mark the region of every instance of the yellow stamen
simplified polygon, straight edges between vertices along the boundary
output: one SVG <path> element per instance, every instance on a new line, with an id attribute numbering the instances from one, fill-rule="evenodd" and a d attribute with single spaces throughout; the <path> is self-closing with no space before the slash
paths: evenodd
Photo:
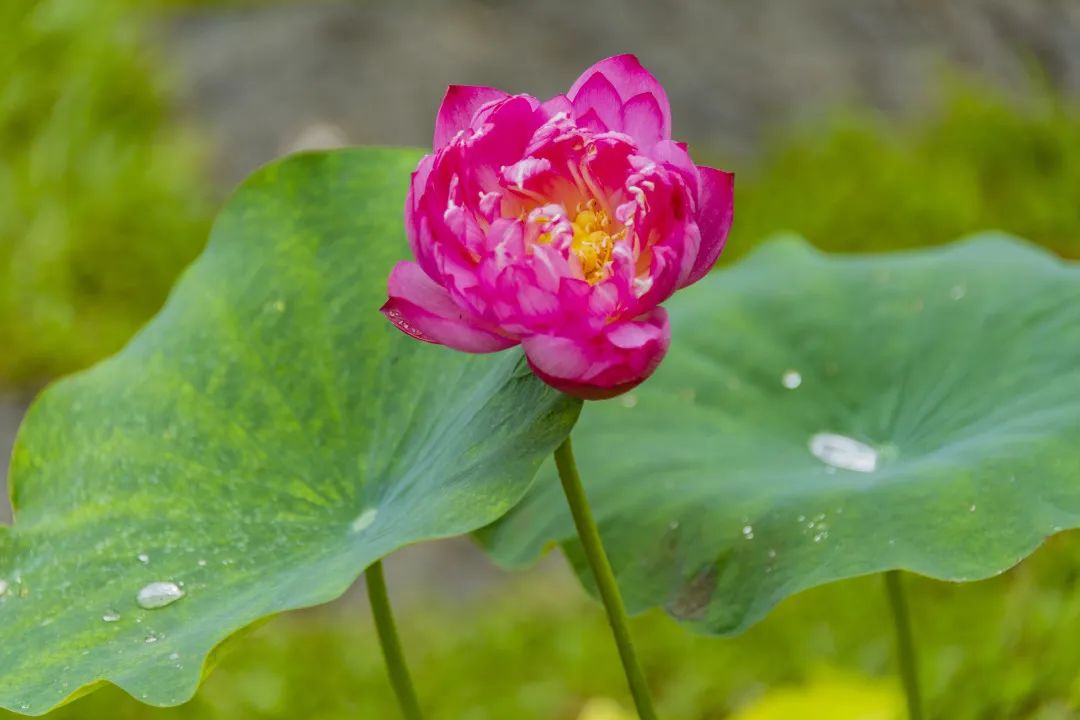
<path id="1" fill-rule="evenodd" d="M 608 213 L 594 197 L 587 201 L 579 202 L 573 211 L 571 249 L 578 260 L 584 278 L 589 284 L 594 285 L 606 279 L 610 274 L 613 254 L 616 244 L 627 236 L 627 229 L 615 226 Z M 530 217 L 525 209 L 518 214 L 518 219 L 543 226 L 558 219 L 540 213 Z M 552 242 L 554 238 L 553 231 L 539 233 L 533 242 L 546 245 Z"/>
<path id="2" fill-rule="evenodd" d="M 621 229 L 613 235 L 610 231 L 611 223 L 606 212 L 599 208 L 595 199 L 591 199 L 586 203 L 578 206 L 576 216 L 572 222 L 573 229 L 572 250 L 579 259 L 585 280 L 590 284 L 594 285 L 605 279 L 608 275 L 615 243 L 625 237 L 627 230 Z"/>

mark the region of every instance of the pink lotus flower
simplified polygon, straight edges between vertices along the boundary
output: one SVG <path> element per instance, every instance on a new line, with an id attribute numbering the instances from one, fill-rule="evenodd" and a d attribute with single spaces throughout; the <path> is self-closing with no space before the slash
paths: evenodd
<path id="1" fill-rule="evenodd" d="M 663 87 L 632 55 L 604 59 L 586 71 L 565 94 L 543 102 L 529 95 L 510 95 L 490 87 L 450 86 L 436 117 L 433 154 L 424 157 L 413 174 L 405 211 L 406 231 L 416 262 L 400 261 L 389 276 L 389 299 L 381 311 L 400 329 L 418 339 L 473 353 L 495 352 L 520 343 L 535 374 L 555 388 L 586 399 L 611 397 L 635 387 L 653 372 L 667 351 L 671 337 L 667 315 L 660 302 L 708 273 L 722 250 L 732 219 L 733 175 L 692 163 L 685 144 L 672 141 L 670 107 Z"/>

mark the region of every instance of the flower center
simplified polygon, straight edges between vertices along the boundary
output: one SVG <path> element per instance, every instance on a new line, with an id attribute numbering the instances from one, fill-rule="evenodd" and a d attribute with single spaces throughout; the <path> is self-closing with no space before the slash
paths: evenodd
<path id="1" fill-rule="evenodd" d="M 612 234 L 612 223 L 606 212 L 600 207 L 595 199 L 591 199 L 587 202 L 578 205 L 576 215 L 572 221 L 573 233 L 571 248 L 579 260 L 586 281 L 591 285 L 595 285 L 608 277 L 615 243 L 626 236 L 626 229 L 622 228 Z"/>

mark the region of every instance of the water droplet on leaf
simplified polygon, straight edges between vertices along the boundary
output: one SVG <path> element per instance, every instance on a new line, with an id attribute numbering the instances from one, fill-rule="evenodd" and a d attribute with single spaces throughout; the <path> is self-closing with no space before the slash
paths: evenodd
<path id="1" fill-rule="evenodd" d="M 367 508 L 357 516 L 351 525 L 352 531 L 358 533 L 364 531 L 374 523 L 377 518 L 378 510 L 374 508 Z"/>
<path id="2" fill-rule="evenodd" d="M 787 370 L 782 376 L 781 380 L 782 384 L 785 388 L 793 390 L 799 387 L 802 383 L 802 377 L 800 373 L 794 370 Z"/>
<path id="3" fill-rule="evenodd" d="M 849 437 L 831 433 L 818 433 L 811 437 L 809 443 L 810 452 L 820 460 L 830 466 L 851 471 L 868 473 L 876 470 L 878 462 L 878 452 L 871 446 Z"/>
<path id="4" fill-rule="evenodd" d="M 153 582 L 140 589 L 136 599 L 139 606 L 145 609 L 157 609 L 169 605 L 183 597 L 185 593 L 178 585 L 172 582 Z"/>
<path id="5" fill-rule="evenodd" d="M 113 610 L 109 610 L 102 615 L 102 620 L 107 623 L 113 623 L 118 621 L 122 618 L 119 613 Z"/>
<path id="6" fill-rule="evenodd" d="M 148 564 L 150 560 L 149 555 L 145 553 L 141 553 L 137 555 L 138 561 L 144 564 Z"/>

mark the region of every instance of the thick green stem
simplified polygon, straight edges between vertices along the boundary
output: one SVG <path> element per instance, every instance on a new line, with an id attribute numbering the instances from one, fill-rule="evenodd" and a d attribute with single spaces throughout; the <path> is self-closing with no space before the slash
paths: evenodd
<path id="1" fill-rule="evenodd" d="M 365 573 L 368 596 L 390 681 L 398 700 L 402 715 L 407 720 L 422 720 L 422 714 L 404 657 L 391 608 L 381 560 L 368 568 Z"/>
<path id="2" fill-rule="evenodd" d="M 917 660 L 912 636 L 910 618 L 900 571 L 889 571 L 884 574 L 886 589 L 894 621 L 896 633 L 897 657 L 908 707 L 908 717 L 912 720 L 922 720 L 923 714 L 918 675 Z"/>
<path id="3" fill-rule="evenodd" d="M 628 684 L 641 720 L 658 720 L 644 675 L 638 662 L 630 635 L 625 607 L 606 553 L 575 463 L 570 438 L 568 437 L 556 450 L 554 456 L 564 491 L 585 553 L 606 611 L 622 663 Z"/>

